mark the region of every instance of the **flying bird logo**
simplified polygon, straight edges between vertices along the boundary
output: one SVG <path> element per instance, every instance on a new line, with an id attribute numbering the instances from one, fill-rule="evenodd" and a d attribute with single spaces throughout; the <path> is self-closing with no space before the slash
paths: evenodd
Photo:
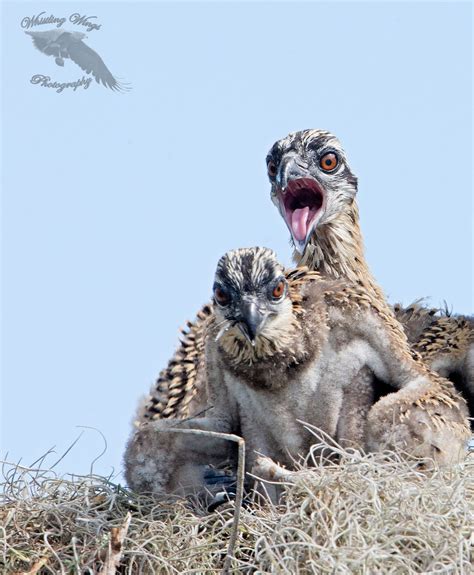
<path id="1" fill-rule="evenodd" d="M 84 33 L 75 31 L 71 32 L 55 29 L 44 31 L 25 31 L 25 34 L 31 36 L 35 47 L 41 52 L 48 56 L 54 56 L 57 65 L 63 67 L 65 59 L 70 59 L 74 62 L 83 70 L 94 77 L 98 83 L 115 91 L 125 91 L 130 89 L 129 86 L 118 81 L 109 70 L 100 56 L 82 40 L 88 36 Z"/>

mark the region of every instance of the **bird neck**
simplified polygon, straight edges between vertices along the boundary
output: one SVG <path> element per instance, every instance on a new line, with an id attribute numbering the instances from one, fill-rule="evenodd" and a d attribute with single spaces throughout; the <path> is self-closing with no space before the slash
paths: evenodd
<path id="1" fill-rule="evenodd" d="M 360 227 L 358 207 L 354 199 L 351 205 L 334 219 L 322 225 L 312 237 L 302 256 L 296 250 L 293 257 L 298 266 L 307 266 L 312 270 L 318 271 L 323 275 L 332 279 L 344 278 L 355 284 L 361 285 L 377 298 L 385 301 L 385 296 L 373 277 L 365 260 L 363 242 Z"/>

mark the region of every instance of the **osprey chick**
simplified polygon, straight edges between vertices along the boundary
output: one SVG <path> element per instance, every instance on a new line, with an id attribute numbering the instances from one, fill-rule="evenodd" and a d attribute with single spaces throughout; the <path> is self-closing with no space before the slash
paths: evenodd
<path id="1" fill-rule="evenodd" d="M 278 208 L 289 229 L 296 249 L 294 255 L 297 265 L 305 265 L 331 278 L 346 278 L 361 285 L 379 299 L 379 303 L 389 309 L 383 293 L 371 273 L 365 258 L 357 204 L 355 199 L 357 192 L 357 179 L 352 172 L 343 149 L 338 139 L 328 131 L 311 129 L 292 133 L 278 141 L 273 145 L 266 159 L 268 175 L 271 185 L 271 199 Z M 397 318 L 404 325 L 413 347 L 434 370 L 453 381 L 466 398 L 474 415 L 474 325 L 473 319 L 463 316 L 441 316 L 414 303 L 405 310 L 396 305 L 395 311 Z"/>
<path id="2" fill-rule="evenodd" d="M 389 317 L 393 312 L 371 273 L 365 258 L 356 197 L 357 191 L 357 179 L 351 169 L 341 144 L 335 136 L 324 130 L 305 130 L 290 134 L 273 145 L 266 159 L 271 186 L 271 196 L 290 230 L 296 248 L 294 256 L 297 263 L 318 271 L 325 277 L 335 279 L 344 278 L 363 287 L 375 299 Z M 460 316 L 440 317 L 438 310 L 430 310 L 414 304 L 406 308 L 395 306 L 395 316 L 403 325 L 411 345 L 431 367 L 452 381 L 466 398 L 474 416 L 474 327 L 472 318 Z M 204 333 L 214 310 L 207 304 L 183 334 L 182 344 L 156 382 L 138 415 L 138 422 L 169 417 L 184 418 L 199 411 L 207 402 L 206 376 L 203 369 Z"/>
<path id="3" fill-rule="evenodd" d="M 388 315 L 376 299 L 359 286 L 344 281 L 324 279 L 319 273 L 302 269 L 286 272 L 270 249 L 253 248 L 228 252 L 218 263 L 213 290 L 215 310 L 204 335 L 209 406 L 204 416 L 182 421 L 158 420 L 142 424 L 133 434 L 125 456 L 126 478 L 133 490 L 160 493 L 202 491 L 206 486 L 206 466 L 233 457 L 231 446 L 220 440 L 199 440 L 168 431 L 172 426 L 238 434 L 244 438 L 247 446 L 247 471 L 253 468 L 258 452 L 290 468 L 298 458 L 306 456 L 314 438 L 297 420 L 304 421 L 322 430 L 339 442 L 379 450 L 389 447 L 399 447 L 418 457 L 446 464 L 462 457 L 468 431 L 464 404 L 448 381 L 429 371 L 410 350 L 404 333 L 392 315 Z M 373 405 L 377 395 L 376 379 L 382 381 L 395 391 Z"/>

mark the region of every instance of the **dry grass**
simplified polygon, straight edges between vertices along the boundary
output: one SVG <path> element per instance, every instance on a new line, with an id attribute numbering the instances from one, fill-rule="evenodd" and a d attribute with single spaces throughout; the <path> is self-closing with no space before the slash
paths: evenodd
<path id="1" fill-rule="evenodd" d="M 247 506 L 241 510 L 238 539 L 231 568 L 232 573 L 335 573 L 339 574 L 410 573 L 471 573 L 474 536 L 474 456 L 455 468 L 421 473 L 413 462 L 402 461 L 396 454 L 372 456 L 341 450 L 341 461 L 316 470 L 303 469 L 297 473 L 281 506 Z M 232 504 L 210 515 L 203 512 L 193 513 L 185 502 L 161 503 L 135 494 L 98 476 L 77 477 L 71 480 L 56 477 L 52 471 L 6 466 L 0 515 L 0 569 L 2 573 L 46 574 L 181 573 L 213 573 L 222 570 L 234 516 Z"/>

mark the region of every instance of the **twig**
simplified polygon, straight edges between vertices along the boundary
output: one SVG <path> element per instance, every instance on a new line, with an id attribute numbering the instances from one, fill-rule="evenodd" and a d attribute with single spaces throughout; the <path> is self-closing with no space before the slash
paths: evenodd
<path id="1" fill-rule="evenodd" d="M 94 458 L 91 464 L 90 469 L 90 475 L 93 475 L 93 468 L 95 463 L 106 453 L 108 446 L 108 444 L 105 435 L 98 429 L 94 427 L 83 425 L 77 426 L 79 428 L 87 429 L 95 431 L 100 435 L 104 443 L 104 447 L 102 452 L 97 456 Z"/>
<path id="2" fill-rule="evenodd" d="M 271 484 L 276 485 L 284 484 L 289 485 L 293 484 L 292 478 L 296 478 L 301 474 L 297 471 L 291 471 L 281 466 L 268 457 L 259 455 L 254 466 L 249 474 L 249 476 L 261 481 Z"/>
<path id="3" fill-rule="evenodd" d="M 124 523 L 122 527 L 112 527 L 108 547 L 107 557 L 103 566 L 98 575 L 115 575 L 116 569 L 119 565 L 121 561 L 123 552 L 123 543 L 128 531 L 131 520 L 131 513 L 128 512 Z"/>
<path id="4" fill-rule="evenodd" d="M 72 550 L 73 548 L 74 562 L 74 566 L 76 570 L 77 575 L 81 575 L 80 564 L 79 557 L 77 551 L 76 544 L 77 540 L 76 536 L 73 536 L 71 540 Z"/>
<path id="5" fill-rule="evenodd" d="M 47 456 L 56 452 L 54 451 L 56 447 L 57 446 L 53 446 L 44 454 L 37 459 L 32 463 L 31 463 L 29 467 L 33 469 L 36 464 L 40 464 L 37 467 L 42 469 L 42 465 Z"/>
<path id="6" fill-rule="evenodd" d="M 79 435 L 67 449 L 61 456 L 49 469 L 52 469 L 58 465 L 67 455 L 79 441 L 84 433 L 85 432 L 81 432 Z"/>
<path id="7" fill-rule="evenodd" d="M 186 433 L 211 437 L 232 441 L 238 444 L 237 486 L 235 500 L 235 508 L 230 538 L 222 572 L 222 575 L 226 575 L 230 572 L 231 562 L 238 535 L 238 530 L 243 498 L 243 494 L 245 474 L 245 442 L 242 437 L 232 434 L 196 429 L 186 429 L 170 428 L 166 430 L 160 430 L 160 432 L 171 432 Z"/>
<path id="8" fill-rule="evenodd" d="M 37 575 L 38 571 L 44 566 L 45 566 L 48 560 L 48 558 L 47 557 L 43 557 L 34 563 L 29 571 L 18 572 L 12 575 Z"/>
<path id="9" fill-rule="evenodd" d="M 61 570 L 61 575 L 66 575 L 64 569 L 63 564 L 60 557 L 56 551 L 53 548 L 49 542 L 48 537 L 48 533 L 44 533 L 43 535 L 43 539 L 46 546 L 54 556 L 58 562 L 59 565 Z"/>

